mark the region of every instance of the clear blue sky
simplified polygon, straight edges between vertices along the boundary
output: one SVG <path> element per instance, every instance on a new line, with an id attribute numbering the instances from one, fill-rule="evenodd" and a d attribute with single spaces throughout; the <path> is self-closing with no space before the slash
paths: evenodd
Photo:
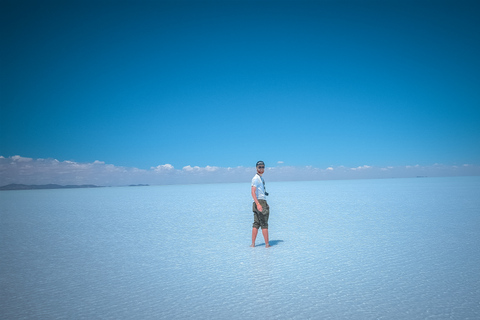
<path id="1" fill-rule="evenodd" d="M 98 160 L 116 165 L 145 169 L 167 163 L 179 168 L 186 166 L 252 166 L 260 158 L 269 165 L 314 166 L 318 167 L 374 165 L 383 166 L 480 163 L 480 3 L 476 1 L 174 1 L 2 1 L 0 5 L 1 43 L 1 82 L 0 155 L 92 162 Z"/>

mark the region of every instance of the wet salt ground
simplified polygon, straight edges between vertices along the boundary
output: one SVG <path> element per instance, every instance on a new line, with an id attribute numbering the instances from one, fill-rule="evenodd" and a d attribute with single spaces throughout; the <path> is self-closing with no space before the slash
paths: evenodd
<path id="1" fill-rule="evenodd" d="M 243 319 L 249 317 L 276 319 L 480 319 L 480 199 L 480 177 L 373 180 L 268 183 L 269 192 L 271 248 L 266 249 L 260 231 L 255 249 L 250 247 L 252 217 L 249 184 L 230 184 L 91 189 L 18 191 L 0 192 L 0 313 L 4 319 L 32 318 L 173 319 Z"/>

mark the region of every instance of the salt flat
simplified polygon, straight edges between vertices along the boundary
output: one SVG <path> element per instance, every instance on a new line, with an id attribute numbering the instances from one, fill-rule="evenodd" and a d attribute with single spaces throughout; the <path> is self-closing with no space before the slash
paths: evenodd
<path id="1" fill-rule="evenodd" d="M 480 177 L 331 181 L 269 183 L 266 175 L 269 191 L 271 248 L 266 249 L 260 232 L 255 249 L 249 247 L 252 221 L 250 183 L 62 190 L 5 191 L 0 193 L 0 314 L 6 319 L 98 318 L 109 319 L 242 319 L 250 317 L 275 319 L 480 319 L 480 198 Z"/>

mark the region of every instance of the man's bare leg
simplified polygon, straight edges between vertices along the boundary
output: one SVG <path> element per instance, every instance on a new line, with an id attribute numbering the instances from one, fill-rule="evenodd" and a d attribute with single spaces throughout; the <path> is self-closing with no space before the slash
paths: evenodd
<path id="1" fill-rule="evenodd" d="M 258 233 L 258 229 L 256 228 L 252 228 L 252 243 L 250 247 L 255 247 L 255 241 Z"/>
<path id="2" fill-rule="evenodd" d="M 266 248 L 270 247 L 269 242 L 269 240 L 268 229 L 263 229 L 262 227 L 262 231 L 266 246 Z"/>

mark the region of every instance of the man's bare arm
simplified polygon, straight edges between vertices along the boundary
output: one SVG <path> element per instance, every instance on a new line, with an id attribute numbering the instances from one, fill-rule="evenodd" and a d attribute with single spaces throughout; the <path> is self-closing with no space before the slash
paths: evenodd
<path id="1" fill-rule="evenodd" d="M 251 192 L 253 199 L 257 206 L 257 208 L 261 213 L 263 210 L 263 209 L 258 200 L 256 196 L 256 188 L 257 187 L 253 186 L 252 185 Z"/>

